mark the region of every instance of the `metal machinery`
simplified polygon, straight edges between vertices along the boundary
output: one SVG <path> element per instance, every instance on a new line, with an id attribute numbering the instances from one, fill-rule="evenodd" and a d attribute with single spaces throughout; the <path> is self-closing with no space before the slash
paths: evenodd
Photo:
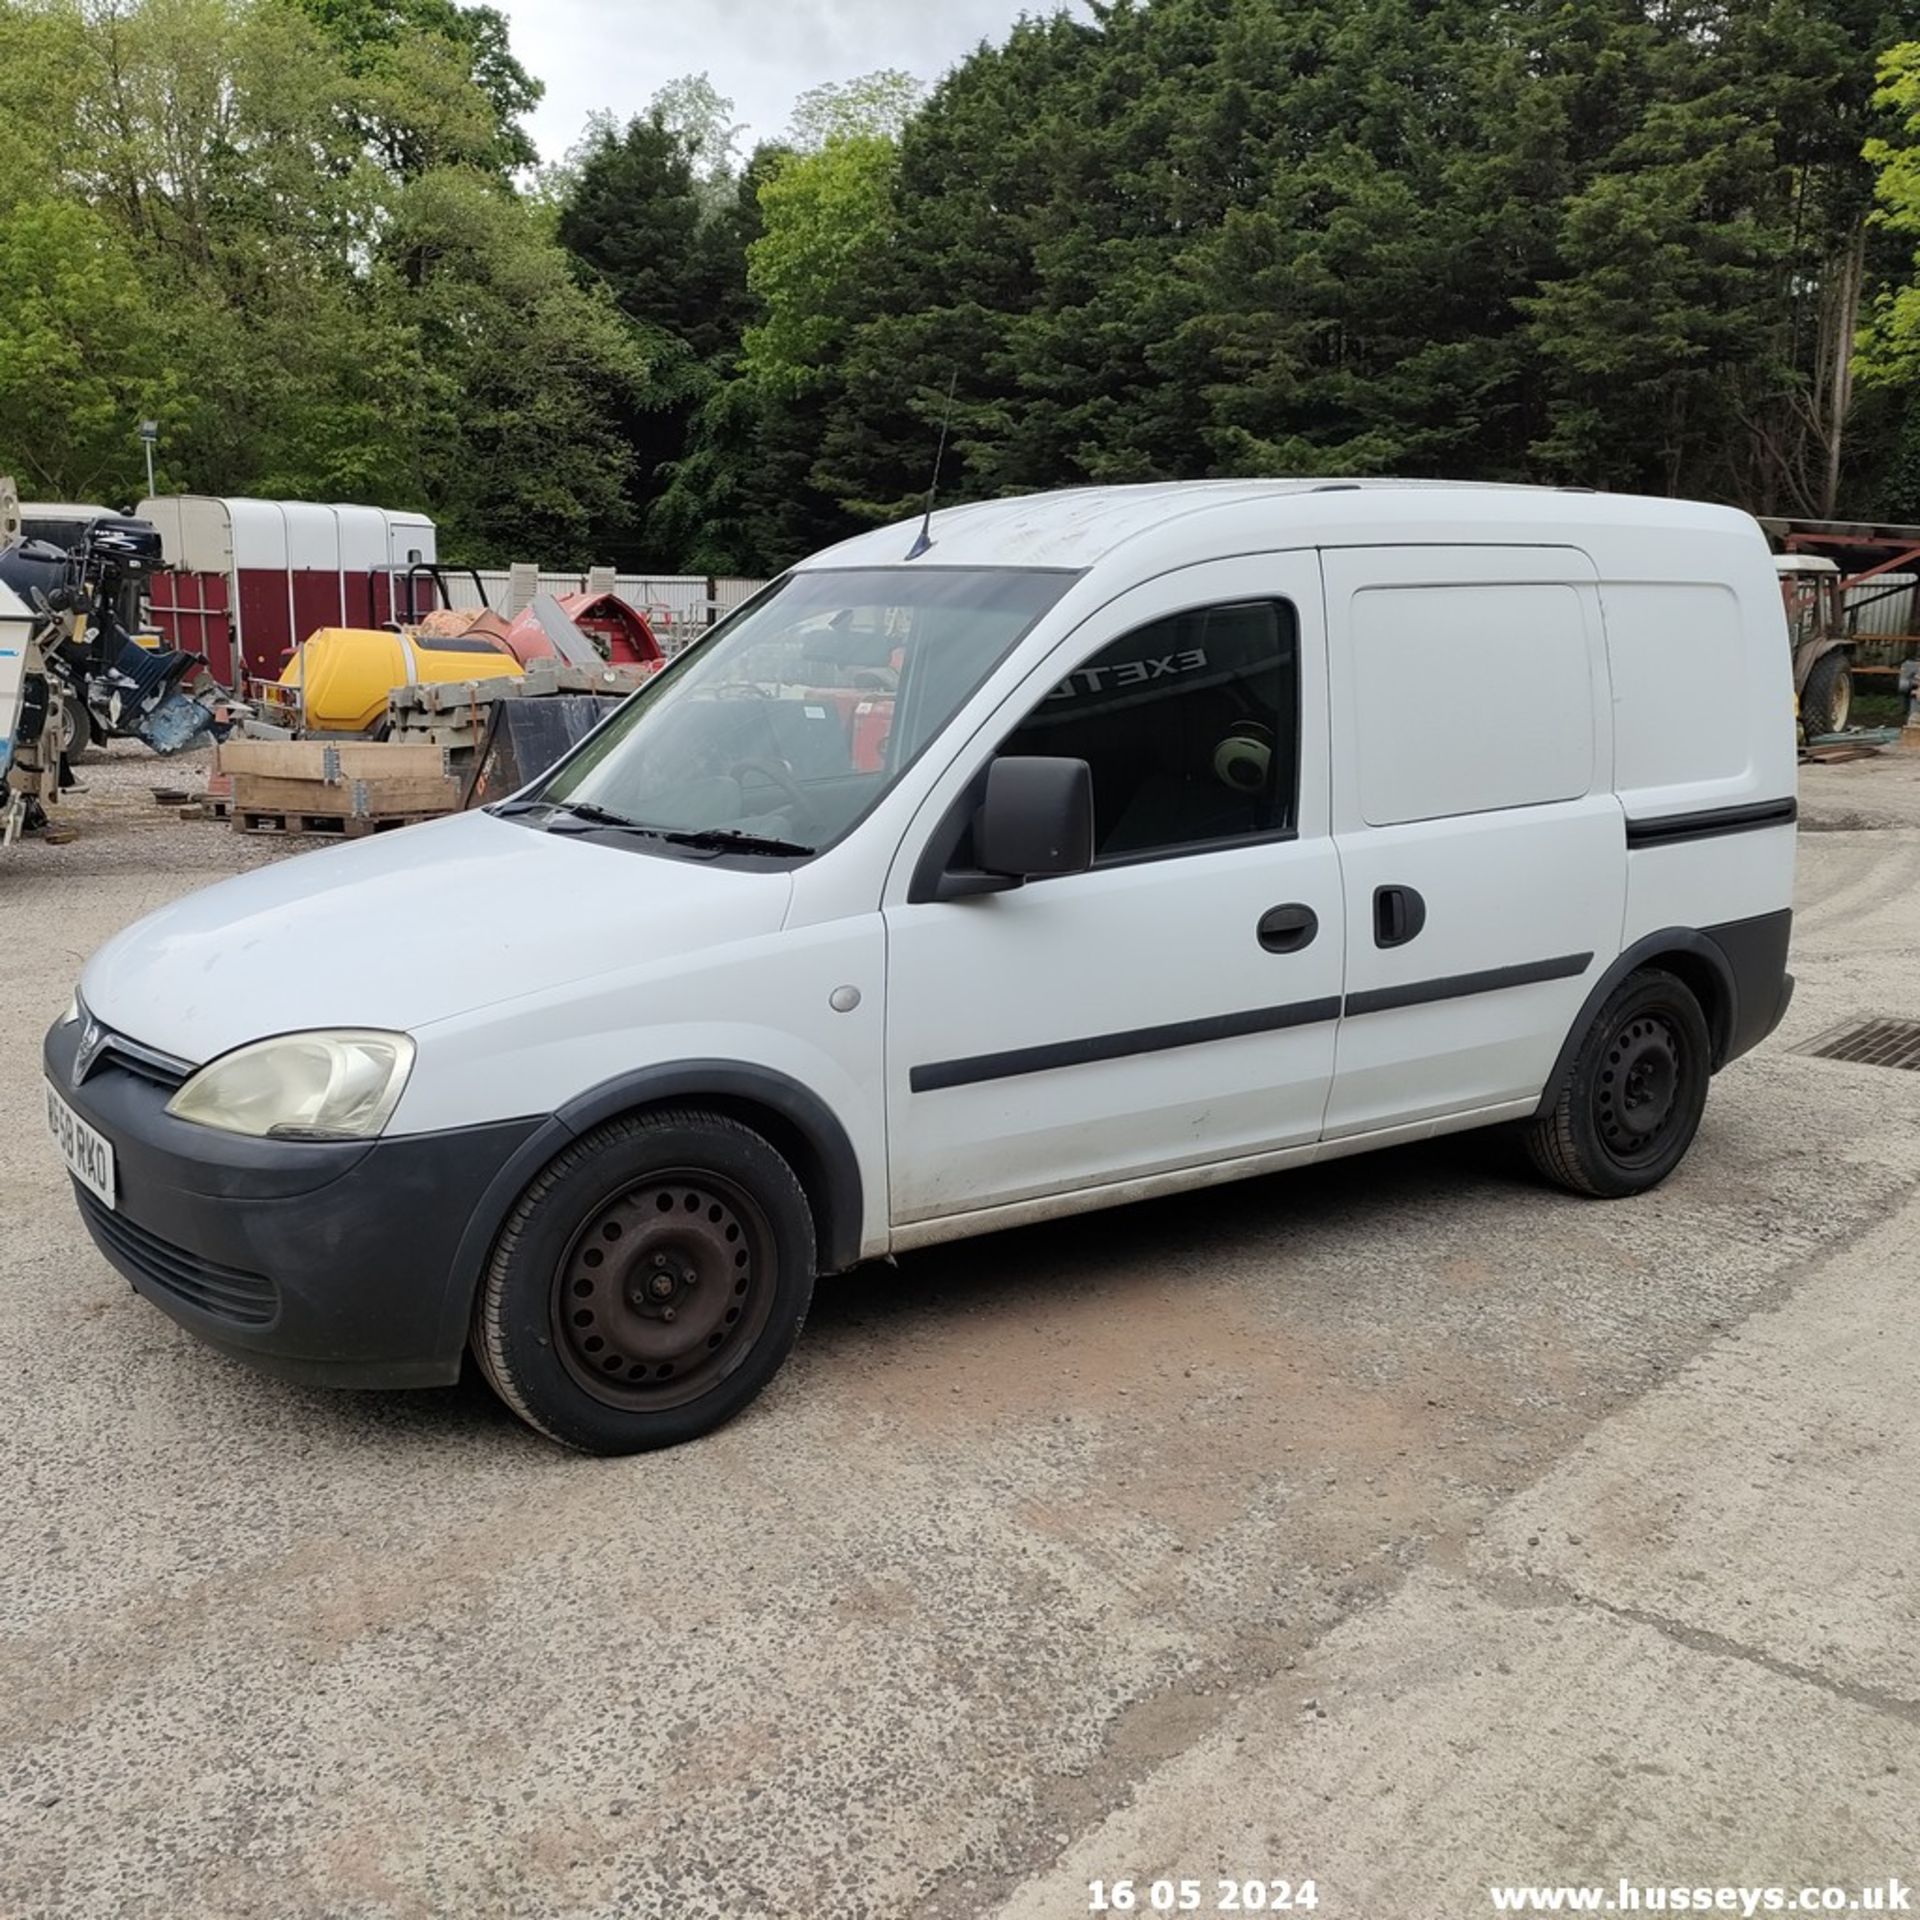
<path id="1" fill-rule="evenodd" d="M 1811 737 L 1844 731 L 1850 717 L 1855 676 L 1871 676 L 1909 692 L 1915 678 L 1896 657 L 1869 663 L 1857 657 L 1865 645 L 1895 657 L 1920 652 L 1920 621 L 1915 612 L 1915 574 L 1920 572 L 1920 526 L 1766 518 L 1759 523 L 1780 550 L 1777 559 L 1794 652 L 1794 679 L 1804 731 Z"/>
<path id="2" fill-rule="evenodd" d="M 224 695 L 198 655 L 139 645 L 129 629 L 138 626 L 141 585 L 161 563 L 159 534 L 149 522 L 109 513 L 89 520 L 72 547 L 24 537 L 14 497 L 11 540 L 0 546 L 0 845 L 47 824 L 46 810 L 71 781 L 67 760 L 93 732 L 131 735 L 162 755 L 175 753 L 225 731 Z"/>

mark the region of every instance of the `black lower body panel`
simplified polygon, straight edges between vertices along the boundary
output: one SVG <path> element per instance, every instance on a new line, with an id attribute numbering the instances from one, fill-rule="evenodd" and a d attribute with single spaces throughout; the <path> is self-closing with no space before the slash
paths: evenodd
<path id="1" fill-rule="evenodd" d="M 113 1144 L 116 1193 L 112 1208 L 75 1182 L 82 1217 L 101 1254 L 149 1301 L 207 1343 L 278 1375 L 313 1384 L 372 1388 L 450 1383 L 459 1373 L 474 1289 L 503 1185 L 519 1181 L 512 1164 L 548 1123 L 533 1118 L 363 1143 L 282 1142 L 225 1134 L 167 1116 L 167 1090 L 126 1071 L 103 1065 L 75 1088 L 70 1077 L 78 1024 L 50 1032 L 44 1060 L 55 1090 Z"/>
<path id="2" fill-rule="evenodd" d="M 1792 925 L 1791 909 L 1704 928 L 1703 932 L 1724 955 L 1733 980 L 1734 1002 L 1725 1059 L 1729 1061 L 1751 1050 L 1771 1034 L 1786 1012 L 1795 984 L 1786 966 Z"/>

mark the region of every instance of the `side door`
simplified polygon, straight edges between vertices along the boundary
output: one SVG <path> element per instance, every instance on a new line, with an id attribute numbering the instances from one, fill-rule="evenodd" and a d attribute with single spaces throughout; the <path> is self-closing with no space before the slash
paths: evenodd
<path id="1" fill-rule="evenodd" d="M 1613 792 L 1610 682 L 1594 567 L 1583 553 L 1566 547 L 1441 547 L 1328 550 L 1323 556 L 1329 622 L 1334 753 L 1333 820 L 1346 891 L 1347 992 L 1326 1135 L 1330 1138 L 1535 1100 L 1593 981 L 1617 953 L 1625 907 L 1624 815 Z"/>
<path id="2" fill-rule="evenodd" d="M 1317 1140 L 1332 1074 L 1345 938 L 1337 858 L 1329 836 L 1324 625 L 1317 557 L 1294 552 L 1183 568 L 1122 594 L 1062 643 L 959 754 L 914 820 L 887 884 L 887 1094 L 892 1217 L 896 1226 Z M 1084 758 L 1094 776 L 1096 857 L 1090 870 L 965 899 L 932 898 L 940 871 L 968 864 L 967 822 L 996 753 Z"/>

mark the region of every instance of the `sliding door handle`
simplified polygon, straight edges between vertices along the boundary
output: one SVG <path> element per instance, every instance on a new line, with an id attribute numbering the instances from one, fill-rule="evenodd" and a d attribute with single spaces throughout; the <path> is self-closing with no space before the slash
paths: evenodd
<path id="1" fill-rule="evenodd" d="M 1405 944 L 1417 936 L 1425 925 L 1426 907 L 1422 895 L 1411 887 L 1394 885 L 1378 887 L 1373 895 L 1375 943 L 1378 948 L 1390 948 Z"/>
<path id="2" fill-rule="evenodd" d="M 1259 943 L 1267 952 L 1278 953 L 1295 952 L 1309 945 L 1316 936 L 1319 922 L 1314 910 L 1303 903 L 1288 903 L 1271 908 L 1260 917 L 1256 930 Z"/>

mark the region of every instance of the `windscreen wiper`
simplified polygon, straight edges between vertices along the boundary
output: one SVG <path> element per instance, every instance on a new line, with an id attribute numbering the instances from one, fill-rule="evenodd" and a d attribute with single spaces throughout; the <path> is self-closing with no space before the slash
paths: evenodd
<path id="1" fill-rule="evenodd" d="M 584 826 L 623 832 L 701 850 L 742 852 L 784 857 L 811 857 L 817 849 L 794 842 L 730 828 L 672 830 L 640 822 L 593 803 L 535 799 L 506 802 L 493 811 L 515 815 L 541 807 Z M 571 825 L 549 821 L 546 830 L 572 831 Z"/>
<path id="2" fill-rule="evenodd" d="M 545 803 L 570 820 L 576 820 L 589 826 L 639 834 L 649 837 L 665 837 L 660 830 L 591 802 L 558 801 Z"/>
<path id="3" fill-rule="evenodd" d="M 658 836 L 669 843 L 707 850 L 742 852 L 789 857 L 810 857 L 817 851 L 813 847 L 782 839 L 729 828 L 713 828 L 691 831 L 659 831 Z"/>

